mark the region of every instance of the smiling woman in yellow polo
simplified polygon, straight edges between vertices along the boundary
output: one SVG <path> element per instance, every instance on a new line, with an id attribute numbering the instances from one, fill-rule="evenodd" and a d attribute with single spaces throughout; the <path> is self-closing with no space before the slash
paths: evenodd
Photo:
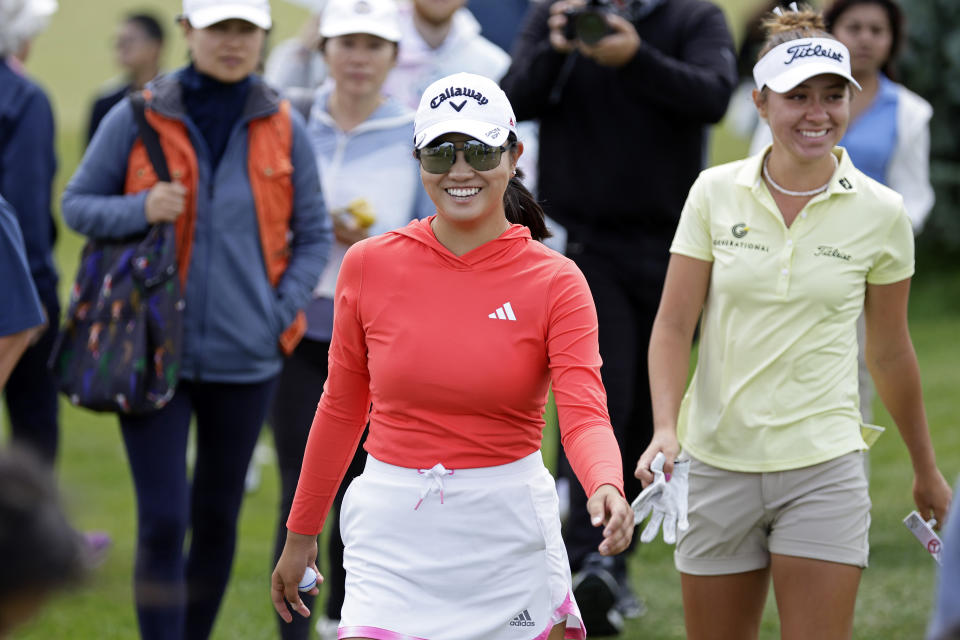
<path id="1" fill-rule="evenodd" d="M 907 327 L 907 305 L 914 260 L 912 229 L 900 196 L 859 172 L 838 144 L 850 120 L 850 100 L 858 86 L 850 71 L 850 51 L 824 31 L 819 14 L 795 10 L 781 13 L 766 23 L 771 31 L 754 71 L 754 103 L 773 134 L 772 145 L 754 157 L 703 171 L 689 193 L 674 240 L 662 296 L 650 338 L 649 365 L 654 434 L 634 473 L 646 485 L 654 480 L 649 465 L 662 452 L 665 473 L 671 473 L 682 442 L 686 473 L 688 515 L 689 527 L 678 535 L 674 564 L 681 573 L 686 633 L 688 640 L 757 638 L 770 583 L 774 588 L 783 638 L 850 639 L 859 581 L 869 556 L 870 495 L 863 459 L 866 444 L 860 434 L 856 322 L 862 311 L 866 324 L 866 354 L 871 376 L 905 443 L 913 466 L 913 498 L 922 517 L 945 520 L 952 492 L 937 467 L 923 406 L 919 369 Z M 701 332 L 697 368 L 686 392 L 689 356 L 698 322 Z"/>
<path id="2" fill-rule="evenodd" d="M 826 191 L 814 197 L 788 228 L 761 176 L 761 162 L 766 153 L 704 171 L 693 185 L 670 252 L 714 263 L 702 317 L 699 365 L 682 403 L 677 432 L 685 450 L 701 461 L 730 470 L 758 472 L 808 466 L 866 447 L 859 433 L 856 320 L 863 308 L 866 283 L 882 285 L 908 279 L 914 271 L 913 238 L 910 223 L 898 193 L 868 178 L 853 166 L 843 148 L 837 148 L 838 167 Z"/>

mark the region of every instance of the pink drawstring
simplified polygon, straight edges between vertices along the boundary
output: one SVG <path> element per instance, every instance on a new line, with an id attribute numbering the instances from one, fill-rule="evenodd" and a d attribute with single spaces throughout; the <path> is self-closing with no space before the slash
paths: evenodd
<path id="1" fill-rule="evenodd" d="M 444 501 L 443 484 L 443 477 L 447 475 L 452 475 L 455 471 L 446 469 L 441 463 L 437 463 L 431 469 L 418 469 L 418 473 L 424 476 L 424 485 L 421 489 L 419 499 L 413 510 L 418 510 L 426 496 L 431 492 L 435 490 L 439 493 L 441 505 Z"/>

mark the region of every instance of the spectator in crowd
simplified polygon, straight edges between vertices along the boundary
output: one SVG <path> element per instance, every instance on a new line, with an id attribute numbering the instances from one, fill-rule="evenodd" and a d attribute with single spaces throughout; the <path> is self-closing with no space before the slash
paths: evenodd
<path id="1" fill-rule="evenodd" d="M 467 9 L 474 15 L 481 27 L 481 35 L 505 51 L 510 52 L 525 16 L 531 4 L 531 0 L 467 0 Z"/>
<path id="2" fill-rule="evenodd" d="M 332 213 L 336 243 L 307 311 L 307 335 L 284 363 L 270 417 L 280 470 L 281 498 L 275 562 L 279 559 L 286 537 L 286 524 L 294 497 L 310 426 L 327 376 L 329 347 L 333 329 L 334 285 L 346 250 L 360 240 L 407 224 L 410 220 L 433 214 L 433 206 L 420 184 L 418 165 L 410 153 L 414 111 L 381 93 L 382 85 L 395 62 L 400 35 L 396 0 L 330 0 L 324 10 L 320 45 L 331 79 L 317 92 L 310 106 L 307 128 L 319 168 L 325 203 Z M 318 616 L 317 627 L 321 640 L 336 639 L 344 593 L 343 544 L 336 515 L 331 515 L 332 526 L 327 545 L 325 616 Z M 310 621 L 297 615 L 291 625 L 281 623 L 281 636 L 286 640 L 307 639 Z M 344 477 L 344 486 L 363 470 L 364 455 L 359 450 Z M 338 513 L 344 490 L 340 490 L 333 505 Z M 305 604 L 310 607 L 314 598 L 304 595 Z"/>
<path id="3" fill-rule="evenodd" d="M 294 90 L 293 95 L 297 95 L 299 89 L 311 92 L 319 87 L 327 77 L 327 68 L 322 54 L 319 49 L 319 29 L 322 13 L 316 12 L 305 22 L 297 36 L 283 41 L 272 47 L 265 63 L 264 78 L 267 83 L 285 93 Z"/>
<path id="4" fill-rule="evenodd" d="M 530 12 L 514 49 L 514 62 L 501 83 L 521 120 L 540 118 L 539 193 L 547 214 L 567 229 L 567 253 L 585 274 L 597 306 L 604 383 L 607 390 L 610 415 L 625 460 L 636 460 L 650 441 L 652 429 L 647 376 L 646 350 L 669 256 L 668 247 L 687 191 L 705 162 L 706 126 L 721 119 L 736 81 L 733 44 L 721 9 L 703 0 L 660 0 L 624 3 L 622 11 L 603 10 L 601 23 L 607 34 L 582 32 L 566 12 L 584 9 L 584 2 L 563 1 L 538 3 Z M 630 589 L 624 555 L 605 559 L 593 553 L 598 541 L 597 532 L 583 513 L 586 497 L 571 480 L 570 467 L 561 461 L 560 472 L 570 485 L 570 517 L 565 530 L 567 547 L 588 629 L 595 634 L 616 634 L 622 627 L 622 616 L 639 616 L 644 608 Z M 604 162 L 581 150 L 586 141 L 604 141 Z M 627 496 L 635 496 L 642 489 L 630 466 L 625 472 Z"/>
<path id="5" fill-rule="evenodd" d="M 35 614 L 54 592 L 76 587 L 85 575 L 88 564 L 83 538 L 69 523 L 62 507 L 50 468 L 29 449 L 0 448 L 0 564 L 4 568 L 0 573 L 0 638 L 5 638 L 17 627 L 21 626 Z M 0 219 L 5 218 L 4 207 L 0 204 Z"/>
<path id="6" fill-rule="evenodd" d="M 466 72 L 440 79 L 426 90 L 415 118 L 414 142 L 423 184 L 438 214 L 354 244 L 345 255 L 337 283 L 329 376 L 312 426 L 283 551 L 272 578 L 271 597 L 278 613 L 288 622 L 293 614 L 309 615 L 296 588 L 307 567 L 316 568 L 317 536 L 369 418 L 365 471 L 349 485 L 342 508 L 341 526 L 345 545 L 346 589 L 339 638 L 418 638 L 472 640 L 509 637 L 584 638 L 584 629 L 571 589 L 570 572 L 562 542 L 555 486 L 541 459 L 542 413 L 551 381 L 563 423 L 562 441 L 588 493 L 590 518 L 601 533 L 600 553 L 616 554 L 626 547 L 633 533 L 633 514 L 621 491 L 621 462 L 607 414 L 599 371 L 596 318 L 587 283 L 570 260 L 534 241 L 547 233 L 541 210 L 513 173 L 522 150 L 510 103 L 493 80 Z"/>
<path id="7" fill-rule="evenodd" d="M 63 197 L 64 218 L 77 232 L 100 238 L 125 237 L 146 231 L 151 224 L 172 223 L 176 228 L 179 275 L 185 302 L 179 383 L 171 401 L 156 412 L 118 417 L 137 496 L 138 534 L 134 582 L 139 627 L 143 638 L 208 638 L 230 575 L 246 470 L 264 421 L 283 359 L 302 335 L 305 323 L 301 314 L 326 260 L 331 235 L 319 188 L 316 164 L 302 118 L 254 73 L 271 20 L 268 0 L 184 0 L 180 25 L 190 54 L 190 65 L 147 83 L 146 119 L 157 132 L 173 181 L 159 183 L 138 136 L 138 127 L 128 98 L 108 112 Z M 192 416 L 196 416 L 196 457 L 192 478 L 187 478 L 187 444 Z M 185 557 L 183 546 L 189 531 L 190 545 Z"/>
<path id="8" fill-rule="evenodd" d="M 123 99 L 129 92 L 142 90 L 160 71 L 165 35 L 160 22 L 156 17 L 148 13 L 134 13 L 128 15 L 119 26 L 114 45 L 117 64 L 123 69 L 123 79 L 120 86 L 112 86 L 97 97 L 92 106 L 87 133 L 87 144 L 91 140 L 102 119 L 112 107 Z"/>
<path id="9" fill-rule="evenodd" d="M 502 77 L 510 63 L 509 55 L 480 34 L 481 27 L 470 11 L 465 8 L 466 0 L 413 0 L 400 6 L 401 39 L 396 66 L 386 80 L 384 91 L 412 109 L 416 109 L 425 88 L 438 79 L 457 72 L 475 73 L 496 80 Z"/>
<path id="10" fill-rule="evenodd" d="M 656 454 L 664 453 L 668 474 L 681 446 L 689 461 L 689 528 L 680 534 L 674 558 L 681 576 L 687 637 L 692 640 L 756 638 L 772 579 L 783 638 L 850 639 L 859 582 L 869 554 L 870 495 L 863 460 L 867 446 L 862 435 L 857 393 L 857 317 L 866 315 L 867 360 L 880 394 L 905 442 L 913 469 L 913 497 L 921 517 L 945 521 L 952 492 L 938 469 L 923 406 L 919 370 L 907 323 L 910 280 L 914 270 L 913 233 L 901 196 L 859 171 L 839 143 L 850 119 L 850 99 L 857 86 L 846 47 L 826 32 L 820 15 L 810 10 L 782 12 L 769 22 L 769 37 L 754 70 L 756 107 L 773 131 L 773 143 L 757 155 L 703 171 L 691 189 L 675 237 L 662 299 L 654 325 L 649 351 L 655 430 L 653 442 L 639 459 L 636 474 L 645 483 L 655 480 L 648 468 Z M 696 371 L 685 393 L 690 351 L 698 322 L 701 330 Z"/>
<path id="11" fill-rule="evenodd" d="M 46 325 L 43 332 L 25 352 L 10 375 L 5 394 L 13 440 L 34 449 L 48 464 L 53 464 L 57 453 L 59 433 L 58 397 L 56 384 L 47 366 L 59 324 L 60 305 L 57 293 L 58 276 L 53 257 L 56 229 L 51 206 L 52 187 L 57 165 L 54 147 L 54 120 L 51 105 L 43 90 L 24 74 L 22 65 L 28 57 L 32 41 L 46 26 L 57 5 L 56 0 L 0 0 L 0 193 L 15 213 L 25 245 L 31 276 L 44 309 Z"/>
<path id="12" fill-rule="evenodd" d="M 0 391 L 3 390 L 12 370 L 32 340 L 42 332 L 45 321 L 43 309 L 30 273 L 21 232 L 15 214 L 6 201 L 0 195 L 0 275 L 4 282 L 4 298 L 3 307 L 0 311 Z"/>

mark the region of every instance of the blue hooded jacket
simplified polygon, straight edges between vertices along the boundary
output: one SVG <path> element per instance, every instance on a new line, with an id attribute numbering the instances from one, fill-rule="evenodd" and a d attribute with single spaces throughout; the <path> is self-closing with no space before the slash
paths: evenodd
<path id="1" fill-rule="evenodd" d="M 254 75 L 240 118 L 231 131 L 222 156 L 214 168 L 208 144 L 183 107 L 181 80 L 184 69 L 151 81 L 152 107 L 160 114 L 184 122 L 197 157 L 196 223 L 185 295 L 184 339 L 181 377 L 196 381 L 254 383 L 278 374 L 283 360 L 276 340 L 307 302 L 327 259 L 332 238 L 331 224 L 323 205 L 315 161 L 301 116 L 291 110 L 293 133 L 291 160 L 293 167 L 294 203 L 290 224 L 292 253 L 288 267 L 275 290 L 268 280 L 261 245 L 258 222 L 247 170 L 248 122 L 278 111 L 279 96 Z M 123 100 L 108 113 L 97 131 L 75 175 L 71 179 L 63 196 L 63 214 L 67 223 L 78 232 L 95 237 L 121 237 L 147 230 L 144 208 L 147 192 L 123 195 L 128 158 L 138 132 L 128 98 Z"/>

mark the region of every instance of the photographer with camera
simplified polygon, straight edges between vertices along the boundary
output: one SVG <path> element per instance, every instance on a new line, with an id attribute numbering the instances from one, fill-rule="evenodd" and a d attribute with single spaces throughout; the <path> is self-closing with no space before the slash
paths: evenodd
<path id="1" fill-rule="evenodd" d="M 611 419 L 625 460 L 640 456 L 651 439 L 652 426 L 646 352 L 669 257 L 668 251 L 687 192 L 705 163 L 706 125 L 720 121 L 737 81 L 733 43 L 721 10 L 707 0 L 564 0 L 540 3 L 531 9 L 513 50 L 513 64 L 501 82 L 520 120 L 540 118 L 539 194 L 548 215 L 568 229 L 567 253 L 586 275 L 598 310 L 600 351 Z M 579 602 L 591 635 L 612 635 L 621 632 L 624 618 L 642 614 L 643 606 L 630 590 L 623 554 L 613 559 L 592 555 L 602 533 L 583 516 L 586 499 L 574 480 L 570 482 L 570 517 L 564 533 Z M 626 496 L 635 497 L 642 489 L 631 468 L 624 468 Z M 561 460 L 560 475 L 572 479 L 567 463 Z"/>

